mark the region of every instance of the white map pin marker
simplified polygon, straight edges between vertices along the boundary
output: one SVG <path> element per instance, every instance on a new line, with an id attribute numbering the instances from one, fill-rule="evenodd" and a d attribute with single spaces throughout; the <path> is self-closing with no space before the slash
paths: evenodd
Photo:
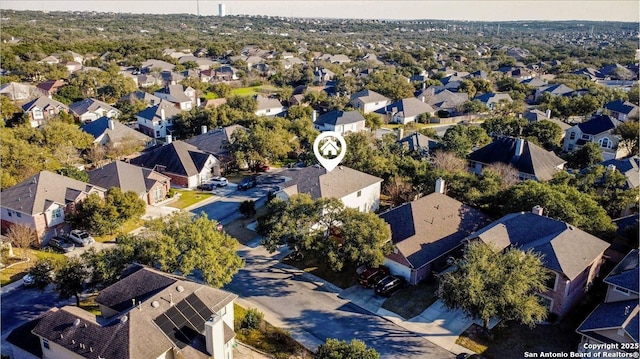
<path id="1" fill-rule="evenodd" d="M 329 172 L 333 170 L 337 166 L 338 166 L 344 157 L 346 152 L 346 143 L 342 135 L 334 131 L 329 131 L 323 132 L 315 139 L 313 146 L 314 153 L 317 159 L 324 168 Z M 340 144 L 339 148 L 336 141 Z"/>

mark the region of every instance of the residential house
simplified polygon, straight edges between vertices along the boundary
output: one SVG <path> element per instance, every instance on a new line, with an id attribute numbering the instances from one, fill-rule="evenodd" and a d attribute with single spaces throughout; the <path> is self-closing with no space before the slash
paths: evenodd
<path id="1" fill-rule="evenodd" d="M 160 98 L 151 94 L 147 92 L 141 91 L 135 91 L 122 97 L 117 101 L 120 103 L 127 102 L 132 103 L 135 101 L 141 101 L 145 103 L 147 107 L 156 105 L 162 102 Z"/>
<path id="2" fill-rule="evenodd" d="M 36 85 L 36 86 L 40 91 L 41 93 L 50 98 L 62 87 L 67 84 L 66 83 L 66 82 L 62 80 L 47 80 Z"/>
<path id="3" fill-rule="evenodd" d="M 442 111 L 448 112 L 450 116 L 454 116 L 463 112 L 464 104 L 468 102 L 469 98 L 468 94 L 463 92 L 453 92 L 444 88 L 429 87 L 418 94 L 417 98 L 433 107 L 435 112 Z"/>
<path id="4" fill-rule="evenodd" d="M 212 66 L 216 66 L 220 64 L 219 63 L 206 58 L 202 58 L 191 55 L 187 55 L 180 57 L 178 61 L 181 65 L 187 62 L 195 62 L 198 66 L 198 70 L 207 70 L 211 68 Z"/>
<path id="5" fill-rule="evenodd" d="M 227 164 L 234 161 L 233 156 L 229 149 L 229 146 L 232 141 L 233 133 L 237 131 L 248 131 L 247 128 L 240 125 L 233 125 L 225 127 L 207 131 L 206 126 L 202 126 L 200 135 L 195 136 L 185 141 L 187 143 L 196 147 L 201 150 L 212 154 L 220 161 L 220 165 L 222 168 L 226 168 Z"/>
<path id="6" fill-rule="evenodd" d="M 135 265 L 116 283 L 102 290 L 95 299 L 100 309 L 100 316 L 75 306 L 66 306 L 49 310 L 35 320 L 31 332 L 24 334 L 37 339 L 37 348 L 28 347 L 31 339 L 12 334 L 10 340 L 15 349 L 14 354 L 30 351 L 43 358 L 90 358 L 127 359 L 160 358 L 168 359 L 191 358 L 199 359 L 212 358 L 232 359 L 235 345 L 234 318 L 234 294 L 146 267 Z"/>
<path id="7" fill-rule="evenodd" d="M 275 98 L 267 97 L 260 95 L 255 95 L 254 98 L 257 103 L 257 108 L 255 114 L 258 116 L 275 116 L 283 112 L 284 112 L 284 108 L 282 104 L 279 100 Z"/>
<path id="8" fill-rule="evenodd" d="M 23 105 L 22 109 L 25 114 L 27 114 L 29 123 L 33 127 L 37 127 L 57 116 L 62 112 L 68 113 L 69 109 L 67 106 L 62 103 L 45 96 L 41 96 Z"/>
<path id="9" fill-rule="evenodd" d="M 528 86 L 532 88 L 537 89 L 545 86 L 549 86 L 547 82 L 537 77 L 533 77 L 535 78 L 530 78 L 521 80 L 520 83 Z"/>
<path id="10" fill-rule="evenodd" d="M 552 96 L 569 96 L 573 94 L 575 90 L 563 84 L 552 84 L 550 85 L 542 86 L 538 87 L 535 91 L 534 98 L 537 101 L 544 94 L 549 94 Z"/>
<path id="11" fill-rule="evenodd" d="M 384 107 L 391 103 L 390 99 L 374 91 L 365 89 L 350 96 L 350 104 L 356 109 L 363 111 L 363 113 L 369 113 Z"/>
<path id="12" fill-rule="evenodd" d="M 541 255 L 542 264 L 551 272 L 551 276 L 547 282 L 547 290 L 539 294 L 550 314 L 549 319 L 564 316 L 569 310 L 583 295 L 599 274 L 600 266 L 604 260 L 603 255 L 610 244 L 565 222 L 543 216 L 543 209 L 539 206 L 535 206 L 531 212 L 514 213 L 506 215 L 468 237 L 468 241 L 479 241 L 493 245 L 496 249 L 501 251 L 511 247 L 525 251 L 530 250 Z"/>
<path id="13" fill-rule="evenodd" d="M 137 114 L 137 121 L 139 129 L 148 136 L 156 139 L 160 138 L 164 138 L 172 134 L 173 128 L 173 120 L 181 111 L 168 101 L 161 101 L 159 104 L 148 107 Z"/>
<path id="14" fill-rule="evenodd" d="M 36 87 L 31 85 L 13 82 L 11 82 L 0 85 L 0 95 L 6 96 L 13 101 L 18 102 L 28 101 L 29 100 L 42 95 L 42 92 Z"/>
<path id="15" fill-rule="evenodd" d="M 381 214 L 380 217 L 389 224 L 392 236 L 393 252 L 385 256 L 385 265 L 390 268 L 392 274 L 404 277 L 410 284 L 414 285 L 447 267 L 447 259 L 462 247 L 462 240 L 475 231 L 491 223 L 491 219 L 483 213 L 444 194 L 444 182 L 441 178 L 436 181 L 436 192 L 416 200 L 391 209 Z"/>
<path id="16" fill-rule="evenodd" d="M 486 106 L 491 110 L 499 109 L 502 105 L 502 103 L 509 103 L 514 102 L 508 93 L 486 93 L 477 96 L 472 99 L 474 100 L 478 100 Z"/>
<path id="17" fill-rule="evenodd" d="M 147 146 L 153 144 L 153 139 L 145 134 L 139 132 L 132 128 L 127 126 L 116 120 L 105 117 L 80 126 L 80 129 L 94 137 L 94 143 L 99 145 L 117 147 L 123 145 L 134 148 Z"/>
<path id="18" fill-rule="evenodd" d="M 618 146 L 619 142 L 619 138 L 613 133 L 615 129 L 621 122 L 606 115 L 599 115 L 585 122 L 580 123 L 566 130 L 565 139 L 563 145 L 563 151 L 570 152 L 577 150 L 589 142 L 597 143 L 602 151 L 603 158 L 606 160 L 625 157 L 629 154 L 627 149 L 622 146 Z"/>
<path id="19" fill-rule="evenodd" d="M 51 55 L 39 60 L 38 62 L 39 64 L 43 64 L 54 65 L 60 63 L 60 61 L 59 57 Z"/>
<path id="20" fill-rule="evenodd" d="M 343 166 L 336 167 L 332 172 L 319 165 L 302 168 L 286 169 L 279 173 L 286 181 L 280 185 L 281 190 L 275 193 L 276 199 L 287 200 L 294 195 L 304 193 L 309 194 L 312 199 L 325 198 L 338 198 L 346 207 L 358 209 L 363 212 L 375 211 L 379 208 L 381 183 L 383 179 Z"/>
<path id="21" fill-rule="evenodd" d="M 154 71 L 160 72 L 167 71 L 169 72 L 174 70 L 175 65 L 165 61 L 153 59 L 145 60 L 141 65 L 141 71 L 145 73 L 156 72 Z"/>
<path id="22" fill-rule="evenodd" d="M 3 233 L 12 225 L 23 225 L 35 230 L 37 237 L 37 244 L 46 244 L 49 238 L 63 232 L 68 232 L 68 227 L 65 223 L 65 217 L 75 209 L 75 205 L 94 193 L 103 198 L 106 190 L 100 187 L 47 171 L 43 171 L 26 179 L 22 182 L 5 190 L 0 193 L 1 198 L 0 213 Z"/>
<path id="23" fill-rule="evenodd" d="M 82 123 L 86 123 L 97 120 L 102 117 L 114 118 L 119 116 L 120 111 L 114 107 L 106 103 L 92 98 L 89 98 L 70 104 L 69 109 L 73 115 L 77 117 Z"/>
<path id="24" fill-rule="evenodd" d="M 590 357 L 596 353 L 605 357 L 629 357 L 638 353 L 640 312 L 639 297 L 639 284 L 638 277 L 640 276 L 639 257 L 638 249 L 633 249 L 604 279 L 604 283 L 608 285 L 604 303 L 598 305 L 576 330 L 582 337 L 577 349 L 577 353 L 584 353 Z"/>
<path id="25" fill-rule="evenodd" d="M 620 100 L 615 100 L 604 105 L 603 108 L 609 111 L 611 117 L 619 121 L 624 122 L 632 118 L 638 119 L 639 113 L 639 107 L 631 102 Z"/>
<path id="26" fill-rule="evenodd" d="M 137 194 L 148 205 L 153 205 L 162 201 L 165 199 L 170 188 L 170 178 L 151 169 L 144 168 L 120 161 L 113 161 L 111 163 L 88 172 L 89 182 L 90 183 L 103 188 L 110 189 L 115 187 L 121 189 L 123 192 L 132 191 Z"/>
<path id="27" fill-rule="evenodd" d="M 397 143 L 402 145 L 406 145 L 408 150 L 412 152 L 416 152 L 422 154 L 420 155 L 426 156 L 433 152 L 439 146 L 438 142 L 416 131 L 406 136 L 403 136 L 403 129 L 398 128 L 398 138 Z"/>
<path id="28" fill-rule="evenodd" d="M 325 83 L 334 79 L 335 75 L 335 73 L 328 69 L 324 68 L 317 68 L 317 66 L 313 74 L 314 78 L 314 83 L 316 84 L 320 84 Z"/>
<path id="29" fill-rule="evenodd" d="M 185 111 L 189 111 L 196 105 L 198 101 L 196 97 L 196 91 L 192 87 L 180 85 L 170 85 L 160 90 L 155 92 L 154 95 L 164 100 L 168 101 L 172 103 L 181 110 Z"/>
<path id="30" fill-rule="evenodd" d="M 484 167 L 496 163 L 501 163 L 513 166 L 519 173 L 519 179 L 523 181 L 530 179 L 538 181 L 546 181 L 552 179 L 555 174 L 563 170 L 566 161 L 555 155 L 552 151 L 548 151 L 529 141 L 520 138 L 504 137 L 500 137 L 493 140 L 493 142 L 469 154 L 467 158 L 469 162 L 470 171 L 477 174 L 481 174 Z"/>
<path id="31" fill-rule="evenodd" d="M 133 77 L 134 83 L 135 81 L 139 88 L 146 88 L 163 84 L 163 80 L 159 76 L 155 76 L 150 74 L 139 74 L 139 75 Z"/>
<path id="32" fill-rule="evenodd" d="M 238 70 L 232 66 L 224 65 L 215 70 L 212 70 L 211 77 L 213 81 L 226 81 L 224 82 L 234 81 L 239 79 Z"/>
<path id="33" fill-rule="evenodd" d="M 219 162 L 213 155 L 203 152 L 194 146 L 182 141 L 173 141 L 169 140 L 167 144 L 151 148 L 144 152 L 138 157 L 131 159 L 129 163 L 154 170 L 170 178 L 172 183 L 177 186 L 190 188 L 194 188 L 210 179 L 211 177 L 220 175 L 220 166 Z"/>
<path id="34" fill-rule="evenodd" d="M 330 54 L 324 54 L 316 58 L 316 60 L 326 61 L 333 64 L 340 64 L 349 63 L 351 62 L 350 58 L 346 55 L 342 54 L 336 54 L 334 55 Z"/>
<path id="35" fill-rule="evenodd" d="M 365 119 L 357 110 L 349 111 L 342 111 L 334 110 L 317 117 L 315 112 L 313 114 L 313 124 L 315 129 L 322 132 L 327 131 L 334 131 L 343 135 L 349 132 L 360 132 L 366 130 L 365 123 Z"/>
<path id="36" fill-rule="evenodd" d="M 388 122 L 404 124 L 411 122 L 417 122 L 421 115 L 428 117 L 432 116 L 436 111 L 428 104 L 416 98 L 409 98 L 401 99 L 384 107 L 376 112 L 386 116 Z"/>
<path id="37" fill-rule="evenodd" d="M 614 170 L 619 172 L 624 175 L 627 179 L 626 184 L 626 188 L 636 188 L 640 186 L 640 157 L 636 156 L 620 159 L 612 159 L 598 163 L 610 170 Z"/>

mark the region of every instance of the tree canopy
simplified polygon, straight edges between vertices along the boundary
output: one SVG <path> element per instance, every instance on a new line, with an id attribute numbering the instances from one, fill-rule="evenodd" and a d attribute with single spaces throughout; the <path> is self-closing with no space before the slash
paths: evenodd
<path id="1" fill-rule="evenodd" d="M 356 339 L 352 339 L 351 342 L 343 341 L 331 338 L 327 338 L 324 344 L 321 344 L 314 355 L 314 359 L 378 359 L 380 356 L 376 350 L 372 348 L 368 348 L 364 342 Z"/>

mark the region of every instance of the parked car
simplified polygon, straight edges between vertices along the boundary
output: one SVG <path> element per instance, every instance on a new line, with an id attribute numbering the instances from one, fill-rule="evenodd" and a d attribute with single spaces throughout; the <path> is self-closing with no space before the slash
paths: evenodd
<path id="1" fill-rule="evenodd" d="M 87 246 L 92 244 L 95 243 L 95 240 L 90 234 L 83 230 L 72 230 L 69 235 L 69 238 L 76 244 L 82 246 Z"/>
<path id="2" fill-rule="evenodd" d="M 35 284 L 35 278 L 30 274 L 25 274 L 27 275 L 23 276 L 22 281 L 24 286 L 31 286 Z"/>
<path id="3" fill-rule="evenodd" d="M 259 163 L 254 166 L 253 166 L 252 170 L 255 172 L 266 172 L 270 170 L 270 166 L 264 163 Z"/>
<path id="4" fill-rule="evenodd" d="M 403 277 L 391 276 L 386 276 L 377 283 L 375 290 L 376 294 L 383 296 L 390 296 L 402 288 L 406 285 L 406 281 Z"/>
<path id="5" fill-rule="evenodd" d="M 357 270 L 358 279 L 359 283 L 365 287 L 370 288 L 375 287 L 378 282 L 383 278 L 390 274 L 390 270 L 385 266 L 380 266 L 376 268 L 368 267 L 362 267 Z"/>
<path id="6" fill-rule="evenodd" d="M 215 185 L 211 183 L 204 183 L 197 186 L 198 191 L 199 190 L 206 191 L 212 191 L 215 187 Z"/>
<path id="7" fill-rule="evenodd" d="M 255 177 L 249 176 L 248 177 L 244 177 L 237 186 L 238 190 L 246 190 L 257 186 L 257 181 Z"/>
<path id="8" fill-rule="evenodd" d="M 50 239 L 48 245 L 55 250 L 64 253 L 70 252 L 74 250 L 75 248 L 74 244 L 73 244 L 66 238 L 57 236 Z"/>
<path id="9" fill-rule="evenodd" d="M 224 177 L 216 176 L 218 177 L 213 177 L 210 181 L 211 184 L 218 187 L 223 187 L 228 185 L 228 180 Z"/>

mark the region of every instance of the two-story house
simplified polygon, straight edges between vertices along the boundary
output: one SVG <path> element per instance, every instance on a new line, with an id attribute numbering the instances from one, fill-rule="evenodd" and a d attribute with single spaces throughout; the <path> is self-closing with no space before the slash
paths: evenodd
<path id="1" fill-rule="evenodd" d="M 76 306 L 67 306 L 51 309 L 29 323 L 32 328 L 30 333 L 23 333 L 30 338 L 19 338 L 19 333 L 12 332 L 7 340 L 12 346 L 14 357 L 69 358 L 137 359 L 156 358 L 170 359 L 189 358 L 211 358 L 232 359 L 235 345 L 234 316 L 234 302 L 236 295 L 146 267 L 135 265 L 126 270 L 118 282 L 102 290 L 95 300 L 101 310 L 99 316 Z M 36 347 L 24 345 L 33 342 Z"/>
<path id="2" fill-rule="evenodd" d="M 255 95 L 254 97 L 257 103 L 257 107 L 255 113 L 258 116 L 275 116 L 283 112 L 284 108 L 282 104 L 278 99 L 259 95 Z"/>
<path id="3" fill-rule="evenodd" d="M 365 123 L 365 119 L 357 110 L 349 111 L 343 111 L 333 110 L 317 117 L 315 112 L 313 112 L 313 124 L 315 129 L 322 132 L 327 131 L 334 131 L 343 135 L 349 132 L 360 132 L 366 130 Z"/>
<path id="4" fill-rule="evenodd" d="M 639 107 L 631 102 L 622 100 L 615 100 L 604 105 L 603 108 L 609 111 L 611 117 L 621 122 L 625 122 L 632 118 L 638 119 L 639 113 Z"/>
<path id="5" fill-rule="evenodd" d="M 612 133 L 621 122 L 607 115 L 599 115 L 585 122 L 573 126 L 566 131 L 563 147 L 563 152 L 572 152 L 580 148 L 589 142 L 597 143 L 602 151 L 603 158 L 607 160 L 625 157 L 630 153 L 622 146 L 618 146 L 619 140 L 617 136 Z"/>
<path id="6" fill-rule="evenodd" d="M 525 251 L 529 250 L 542 255 L 542 263 L 551 275 L 547 283 L 547 290 L 539 295 L 551 315 L 548 320 L 553 321 L 553 317 L 563 317 L 570 309 L 584 294 L 598 275 L 603 259 L 604 251 L 609 247 L 608 243 L 565 222 L 543 216 L 543 210 L 540 206 L 536 206 L 529 212 L 513 213 L 506 215 L 474 233 L 465 240 L 480 241 L 493 245 L 497 250 L 502 250 L 512 247 Z"/>
<path id="7" fill-rule="evenodd" d="M 380 192 L 382 179 L 344 166 L 340 166 L 329 172 L 323 167 L 316 165 L 311 167 L 287 169 L 279 173 L 286 181 L 280 185 L 281 190 L 275 193 L 277 199 L 288 200 L 291 196 L 302 193 L 309 194 L 312 199 L 323 198 L 339 198 L 346 207 L 358 209 L 363 212 L 375 211 L 379 208 L 380 200 Z"/>
<path id="8" fill-rule="evenodd" d="M 484 104 L 490 110 L 496 110 L 503 106 L 503 104 L 514 102 L 508 93 L 487 93 L 476 96 L 472 100 L 477 100 Z"/>
<path id="9" fill-rule="evenodd" d="M 2 229 L 3 233 L 12 225 L 22 225 L 35 230 L 37 237 L 36 244 L 46 244 L 50 238 L 63 232 L 68 233 L 68 227 L 65 221 L 65 216 L 74 211 L 76 204 L 95 193 L 103 199 L 106 191 L 104 188 L 47 171 L 43 171 L 28 178 L 16 185 L 6 189 L 0 193 L 1 204 L 0 211 Z"/>
<path id="10" fill-rule="evenodd" d="M 145 147 L 151 145 L 153 141 L 152 138 L 125 125 L 115 119 L 103 117 L 102 118 L 80 126 L 80 129 L 94 137 L 94 143 L 99 145 L 117 147 L 123 145 L 134 147 Z"/>
<path id="11" fill-rule="evenodd" d="M 169 85 L 164 88 L 158 91 L 154 92 L 154 95 L 158 97 L 174 104 L 177 108 L 181 110 L 188 111 L 192 109 L 197 103 L 196 93 L 195 89 L 189 86 L 177 85 Z"/>
<path id="12" fill-rule="evenodd" d="M 119 116 L 120 111 L 114 107 L 101 101 L 91 98 L 69 104 L 69 109 L 82 123 L 86 123 L 97 120 L 99 118 L 103 117 L 114 118 Z"/>
<path id="13" fill-rule="evenodd" d="M 138 127 L 143 133 L 152 138 L 166 138 L 168 134 L 170 136 L 173 129 L 173 120 L 181 111 L 168 101 L 161 101 L 159 104 L 148 107 L 137 114 L 137 119 Z"/>
<path id="14" fill-rule="evenodd" d="M 629 357 L 638 352 L 638 348 L 640 328 L 639 281 L 640 272 L 639 261 L 639 249 L 634 249 L 605 277 L 604 283 L 608 285 L 605 299 L 583 322 L 576 331 L 582 336 L 577 352 L 582 353 L 600 353 L 607 353 L 609 357 Z"/>
<path id="15" fill-rule="evenodd" d="M 350 103 L 355 109 L 360 110 L 364 113 L 369 113 L 375 111 L 384 107 L 391 103 L 390 99 L 376 92 L 371 90 L 365 89 L 354 94 L 350 96 Z"/>
<path id="16" fill-rule="evenodd" d="M 27 114 L 29 123 L 33 127 L 37 127 L 57 116 L 62 112 L 68 113 L 69 107 L 63 104 L 46 96 L 41 96 L 29 102 L 22 106 L 23 113 Z"/>

